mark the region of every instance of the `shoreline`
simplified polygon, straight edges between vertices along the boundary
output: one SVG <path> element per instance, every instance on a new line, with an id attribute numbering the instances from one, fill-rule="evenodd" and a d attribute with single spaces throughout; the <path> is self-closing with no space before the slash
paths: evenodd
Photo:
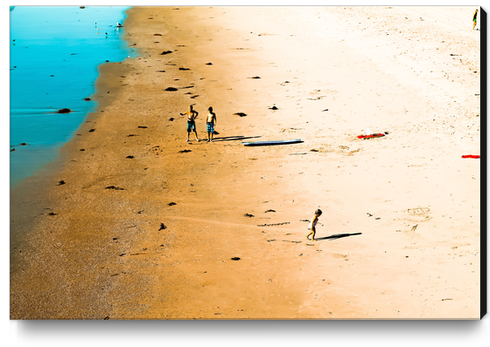
<path id="1" fill-rule="evenodd" d="M 22 246 L 21 264 L 26 270 L 11 273 L 11 319 L 311 319 L 414 318 L 477 318 L 479 303 L 474 288 L 479 279 L 469 272 L 466 260 L 473 257 L 478 234 L 464 213 L 477 207 L 474 203 L 453 206 L 429 187 L 443 188 L 461 201 L 478 193 L 475 164 L 456 165 L 439 149 L 453 150 L 458 147 L 436 126 L 451 121 L 450 115 L 441 112 L 434 126 L 419 117 L 448 99 L 431 101 L 410 92 L 414 84 L 423 91 L 427 83 L 389 60 L 369 62 L 375 57 L 364 46 L 357 51 L 316 29 L 315 16 L 338 21 L 345 9 L 302 8 L 298 14 L 288 8 L 266 9 L 257 14 L 253 8 L 207 8 L 132 7 L 125 23 L 128 44 L 138 48 L 140 57 L 102 66 L 97 86 L 98 109 L 77 132 L 81 134 L 62 149 L 67 166 L 55 174 L 47 191 L 48 209 L 35 218 L 36 228 Z M 219 118 L 215 143 L 185 143 L 185 120 L 177 115 L 191 103 L 197 104 L 199 135 L 204 136 L 203 117 L 208 106 L 213 106 Z M 304 138 L 304 143 L 292 146 L 244 148 L 241 139 L 272 140 L 287 138 Z M 324 210 L 318 231 L 321 242 L 306 242 L 306 220 L 318 206 Z M 384 139 L 360 142 L 355 135 L 369 127 L 390 132 Z M 461 100 L 458 107 L 473 112 L 473 102 Z M 447 182 L 461 181 L 467 192 L 447 186 Z M 376 9 L 357 8 L 352 20 Z M 475 141 L 461 138 L 460 144 L 471 150 Z M 243 16 L 256 19 L 247 25 L 235 16 Z M 437 293 L 439 300 L 428 305 L 426 300 Z M 284 24 L 288 14 L 297 22 Z M 473 82 L 467 76 L 461 90 Z M 456 64 L 451 69 L 466 77 Z M 458 292 L 466 293 L 464 297 L 452 298 Z M 425 154 L 430 149 L 438 158 Z M 450 213 L 456 220 L 443 219 Z M 437 135 L 442 143 L 433 145 Z M 452 269 L 441 265 L 450 261 Z M 360 52 L 368 59 L 358 60 Z M 454 231 L 448 237 L 444 228 Z M 432 265 L 421 270 L 421 263 Z M 447 177 L 439 176 L 442 167 Z M 445 90 L 443 82 L 435 84 Z"/>

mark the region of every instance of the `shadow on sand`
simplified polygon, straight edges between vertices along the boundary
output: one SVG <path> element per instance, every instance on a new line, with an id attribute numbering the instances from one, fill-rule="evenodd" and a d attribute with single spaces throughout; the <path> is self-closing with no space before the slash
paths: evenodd
<path id="1" fill-rule="evenodd" d="M 326 237 L 315 238 L 317 239 L 315 240 L 334 240 L 346 237 L 357 235 L 361 235 L 362 233 L 358 232 L 360 233 L 354 233 L 348 234 L 350 233 L 337 234 Z"/>
<path id="2" fill-rule="evenodd" d="M 217 141 L 234 141 L 250 139 L 259 138 L 262 136 L 248 136 L 250 137 L 242 136 L 229 136 L 225 137 L 215 137 L 214 136 L 213 141 L 219 142 Z"/>

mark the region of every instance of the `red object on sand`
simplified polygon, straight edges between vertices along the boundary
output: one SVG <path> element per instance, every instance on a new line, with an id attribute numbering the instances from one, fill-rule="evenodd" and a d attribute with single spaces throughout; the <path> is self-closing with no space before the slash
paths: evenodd
<path id="1" fill-rule="evenodd" d="M 377 137 L 381 137 L 385 136 L 384 134 L 380 133 L 374 133 L 376 134 L 368 135 L 358 135 L 357 137 L 360 139 L 364 139 Z"/>
<path id="2" fill-rule="evenodd" d="M 480 157 L 480 155 L 462 155 L 462 158 L 468 158 L 479 159 Z"/>

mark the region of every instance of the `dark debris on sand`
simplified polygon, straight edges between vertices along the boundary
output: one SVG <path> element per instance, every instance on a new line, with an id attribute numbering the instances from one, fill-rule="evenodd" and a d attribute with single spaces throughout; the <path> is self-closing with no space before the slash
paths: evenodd
<path id="1" fill-rule="evenodd" d="M 113 186 L 109 186 L 104 188 L 106 189 L 121 190 L 126 190 L 123 188 Z"/>

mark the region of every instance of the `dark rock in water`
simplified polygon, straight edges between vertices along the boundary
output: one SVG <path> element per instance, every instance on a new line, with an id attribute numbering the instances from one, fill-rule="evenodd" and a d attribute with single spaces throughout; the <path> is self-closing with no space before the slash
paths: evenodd
<path id="1" fill-rule="evenodd" d="M 87 98 L 89 97 L 83 99 L 86 101 L 90 101 L 91 99 L 92 98 Z"/>
<path id="2" fill-rule="evenodd" d="M 242 112 L 238 112 L 238 113 L 233 114 L 236 115 L 237 115 L 241 117 L 245 117 L 248 115 Z"/>
<path id="3" fill-rule="evenodd" d="M 160 225 L 159 231 L 166 229 L 166 227 L 162 222 Z"/>
<path id="4" fill-rule="evenodd" d="M 125 158 L 133 159 L 135 157 L 130 155 Z"/>
<path id="5" fill-rule="evenodd" d="M 60 183 L 57 185 L 63 185 L 66 183 L 64 182 L 66 181 L 62 180 L 58 182 Z"/>
<path id="6" fill-rule="evenodd" d="M 254 217 L 254 215 L 247 213 L 245 213 L 244 216 L 247 217 L 251 217 L 249 218 Z"/>
<path id="7" fill-rule="evenodd" d="M 168 51 L 164 51 L 159 55 L 164 55 L 172 53 L 173 52 L 169 50 Z"/>
<path id="8" fill-rule="evenodd" d="M 63 108 L 55 112 L 58 113 L 67 113 L 74 112 L 70 109 L 66 108 Z"/>
<path id="9" fill-rule="evenodd" d="M 85 6 L 80 6 L 80 9 L 85 9 Z"/>
<path id="10" fill-rule="evenodd" d="M 214 65 L 210 62 L 209 62 L 207 63 L 205 64 L 207 65 Z"/>
<path id="11" fill-rule="evenodd" d="M 238 257 L 232 257 L 231 259 L 235 261 L 237 261 L 241 259 Z"/>
<path id="12" fill-rule="evenodd" d="M 20 143 L 20 146 L 26 146 L 28 144 L 24 143 Z"/>
<path id="13" fill-rule="evenodd" d="M 164 90 L 166 91 L 177 91 L 178 89 L 173 87 L 169 87 Z"/>
<path id="14" fill-rule="evenodd" d="M 15 148 L 14 148 L 9 151 L 11 152 L 15 151 Z"/>
<path id="15" fill-rule="evenodd" d="M 109 62 L 109 60 L 104 61 L 107 62 Z"/>
<path id="16" fill-rule="evenodd" d="M 177 204 L 174 202 L 172 202 L 167 205 L 169 206 L 173 206 Z"/>

